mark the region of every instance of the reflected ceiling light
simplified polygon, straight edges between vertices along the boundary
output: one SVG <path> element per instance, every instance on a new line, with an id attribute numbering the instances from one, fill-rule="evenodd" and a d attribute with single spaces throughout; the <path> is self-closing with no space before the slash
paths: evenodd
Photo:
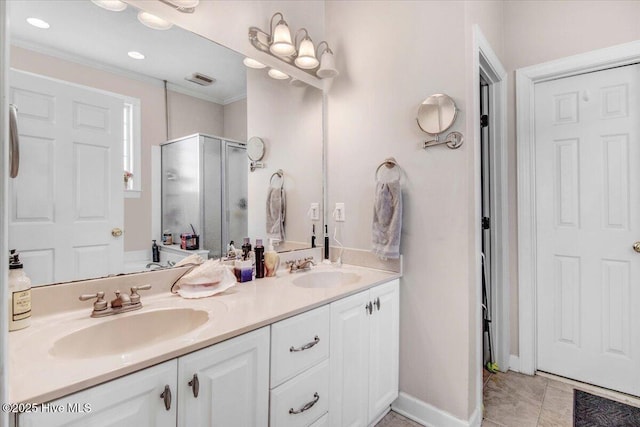
<path id="1" fill-rule="evenodd" d="M 31 17 L 26 20 L 30 25 L 42 29 L 46 29 L 50 28 L 50 24 L 43 20 L 38 18 Z"/>
<path id="2" fill-rule="evenodd" d="M 304 69 L 312 69 L 318 66 L 319 62 L 316 57 L 315 53 L 315 49 L 312 41 L 308 34 L 308 32 L 305 28 L 301 28 L 296 34 L 296 39 L 297 41 L 297 36 L 300 32 L 304 32 L 304 37 L 300 43 L 295 43 L 298 48 L 298 53 L 296 58 L 294 62 L 297 67 Z"/>
<path id="3" fill-rule="evenodd" d="M 322 79 L 336 77 L 339 73 L 335 66 L 335 61 L 333 53 L 325 40 L 318 45 L 317 54 L 318 56 L 321 51 L 321 48 L 324 44 L 325 48 L 321 56 L 320 67 L 315 74 Z"/>
<path id="4" fill-rule="evenodd" d="M 266 66 L 260 62 L 254 59 L 247 57 L 243 60 L 244 65 L 250 68 L 259 69 L 265 68 Z"/>
<path id="5" fill-rule="evenodd" d="M 172 23 L 161 18 L 148 12 L 140 11 L 137 16 L 139 21 L 144 25 L 150 28 L 158 30 L 166 30 L 170 29 L 173 25 Z"/>
<path id="6" fill-rule="evenodd" d="M 271 77 L 275 79 L 282 80 L 287 79 L 290 77 L 288 75 L 276 69 L 272 68 L 270 70 L 269 68 L 268 75 Z"/>
<path id="7" fill-rule="evenodd" d="M 144 56 L 142 53 L 135 51 L 129 51 L 128 54 L 128 56 L 134 59 L 140 60 L 145 58 L 145 54 Z"/>
<path id="8" fill-rule="evenodd" d="M 117 12 L 125 10 L 127 8 L 127 4 L 119 0 L 91 0 L 94 4 L 104 9 Z"/>
<path id="9" fill-rule="evenodd" d="M 271 17 L 271 42 L 269 48 L 270 52 L 279 56 L 289 56 L 295 53 L 296 49 L 292 42 L 291 34 L 288 25 L 284 19 L 282 13 L 278 12 Z M 273 25 L 274 18 L 279 15 L 280 19 L 274 29 Z"/>

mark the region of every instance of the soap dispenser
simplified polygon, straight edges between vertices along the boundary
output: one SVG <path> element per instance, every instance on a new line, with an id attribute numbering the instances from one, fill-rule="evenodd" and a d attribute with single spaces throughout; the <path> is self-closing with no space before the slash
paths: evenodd
<path id="1" fill-rule="evenodd" d="M 31 325 L 31 281 L 25 273 L 23 269 L 23 265 L 19 259 L 19 255 L 14 248 L 10 251 L 9 268 L 9 279 L 8 283 L 9 287 L 9 307 L 8 311 L 9 315 L 9 331 L 13 331 L 25 328 Z"/>
<path id="2" fill-rule="evenodd" d="M 269 241 L 267 249 L 264 253 L 264 257 L 265 277 L 274 277 L 279 266 L 279 261 L 280 261 L 278 253 L 274 249 L 273 243 L 273 239 L 269 239 Z"/>

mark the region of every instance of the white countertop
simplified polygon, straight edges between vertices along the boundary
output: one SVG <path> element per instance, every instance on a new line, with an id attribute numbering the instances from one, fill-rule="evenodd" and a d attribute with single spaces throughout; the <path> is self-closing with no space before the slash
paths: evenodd
<path id="1" fill-rule="evenodd" d="M 292 280 L 308 273 L 289 274 L 285 272 L 279 272 L 279 277 L 259 279 L 239 284 L 213 297 L 198 299 L 185 299 L 167 292 L 142 297 L 143 308 L 132 312 L 101 318 L 90 318 L 91 307 L 33 318 L 32 325 L 24 330 L 9 333 L 9 402 L 43 403 L 189 353 L 336 300 L 399 277 L 398 273 L 345 265 L 339 270 L 357 273 L 360 277 L 356 283 L 330 288 L 304 288 L 293 285 Z M 104 322 L 149 311 L 170 308 L 189 308 L 207 311 L 209 315 L 208 322 L 185 335 L 153 344 L 127 353 L 82 359 L 54 357 L 49 352 L 57 340 L 73 332 Z M 337 267 L 320 265 L 310 271 L 335 271 Z"/>

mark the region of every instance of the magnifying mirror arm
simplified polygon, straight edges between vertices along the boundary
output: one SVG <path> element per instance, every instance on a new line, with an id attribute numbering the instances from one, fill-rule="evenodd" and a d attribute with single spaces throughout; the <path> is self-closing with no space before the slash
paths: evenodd
<path id="1" fill-rule="evenodd" d="M 452 149 L 456 149 L 460 147 L 463 143 L 464 138 L 460 132 L 455 131 L 450 133 L 446 136 L 445 140 L 439 141 L 439 134 L 435 134 L 435 140 L 425 141 L 423 144 L 423 149 L 434 146 L 438 145 L 445 144 Z"/>

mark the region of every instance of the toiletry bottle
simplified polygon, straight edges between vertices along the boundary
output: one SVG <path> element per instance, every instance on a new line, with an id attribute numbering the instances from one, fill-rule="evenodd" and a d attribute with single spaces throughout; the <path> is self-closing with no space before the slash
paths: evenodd
<path id="1" fill-rule="evenodd" d="M 19 255 L 14 248 L 10 251 L 9 268 L 9 279 L 8 283 L 9 287 L 9 331 L 13 331 L 25 328 L 29 326 L 31 322 L 31 282 L 24 272 L 22 264 L 19 259 Z"/>
<path id="2" fill-rule="evenodd" d="M 256 239 L 255 252 L 255 264 L 256 278 L 264 278 L 265 274 L 264 269 L 264 248 L 261 239 Z"/>
<path id="3" fill-rule="evenodd" d="M 328 228 L 327 224 L 325 224 L 324 243 L 324 259 L 329 259 L 329 241 Z"/>
<path id="4" fill-rule="evenodd" d="M 312 248 L 315 248 L 316 246 L 316 241 L 315 228 L 315 224 L 313 224 L 312 227 L 311 245 Z"/>
<path id="5" fill-rule="evenodd" d="M 274 249 L 273 244 L 273 240 L 269 238 L 269 243 L 267 249 L 264 253 L 264 264 L 266 277 L 274 277 L 279 266 L 279 257 L 278 253 Z"/>
<path id="6" fill-rule="evenodd" d="M 249 252 L 250 252 L 252 248 L 251 246 L 249 237 L 245 237 L 244 240 L 243 244 L 241 247 L 243 255 L 243 260 L 245 260 L 249 259 Z"/>
<path id="7" fill-rule="evenodd" d="M 155 262 L 160 262 L 160 254 L 158 245 L 156 244 L 156 240 L 153 240 L 152 249 L 152 261 Z"/>

